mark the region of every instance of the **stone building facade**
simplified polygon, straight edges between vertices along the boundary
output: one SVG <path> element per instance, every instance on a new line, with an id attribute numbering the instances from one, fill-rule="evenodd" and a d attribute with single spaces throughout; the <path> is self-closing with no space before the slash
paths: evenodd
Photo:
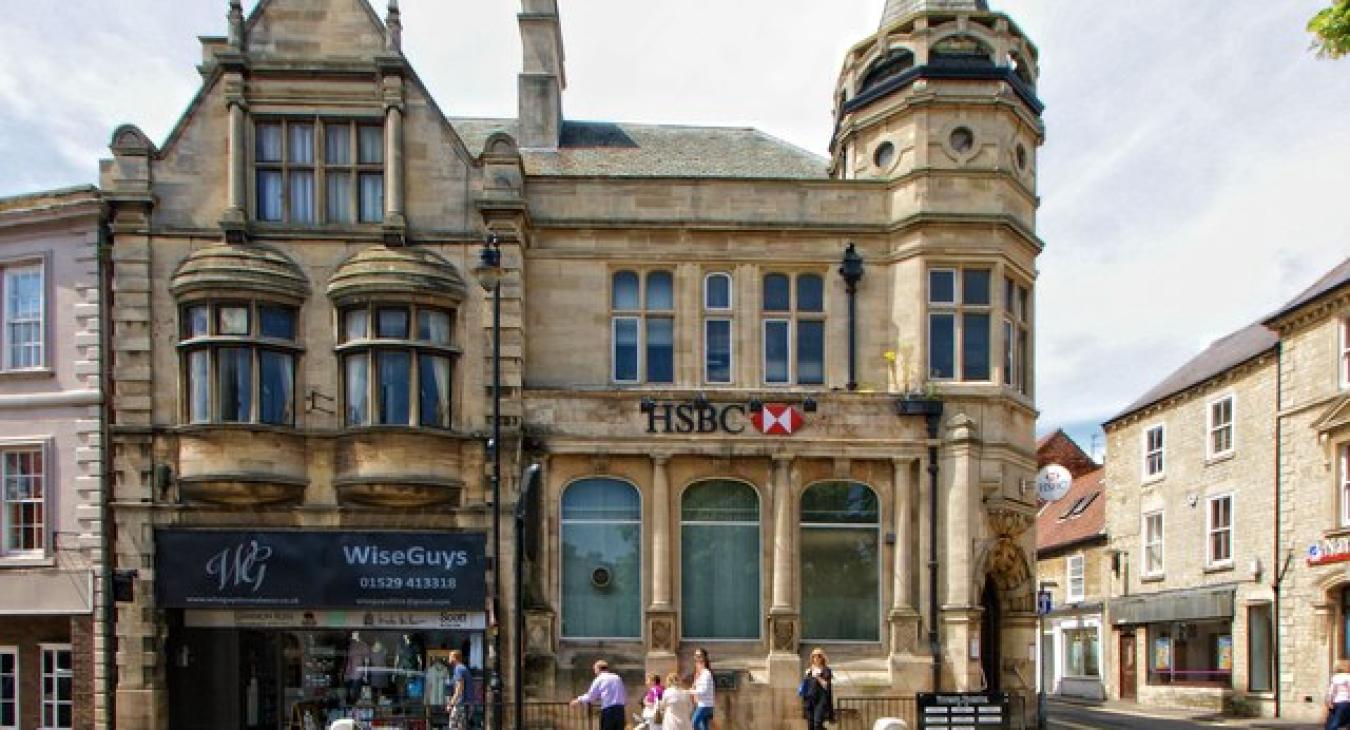
<path id="1" fill-rule="evenodd" d="M 101 358 L 99 256 L 101 205 L 96 189 L 73 188 L 0 199 L 0 375 L 0 473 L 5 483 L 0 543 L 0 727 L 101 728 L 104 716 L 105 646 L 102 468 L 100 442 Z"/>
<path id="2" fill-rule="evenodd" d="M 1038 441 L 1038 464 L 1042 467 L 1054 463 L 1067 469 L 1072 478 L 1068 492 L 1059 500 L 1042 504 L 1036 520 L 1038 587 L 1051 593 L 1051 608 L 1041 627 L 1039 679 L 1047 694 L 1098 700 L 1106 698 L 1102 674 L 1109 630 L 1102 620 L 1112 573 L 1105 517 L 1105 470 L 1060 429 Z"/>
<path id="3" fill-rule="evenodd" d="M 1345 542 L 1345 406 L 1347 381 L 1346 326 L 1350 263 L 1346 261 L 1267 319 L 1220 339 L 1105 425 L 1111 457 L 1107 466 L 1111 548 L 1120 555 L 1108 611 L 1119 652 L 1108 661 L 1107 682 L 1110 695 L 1154 703 L 1314 720 L 1322 716 L 1321 696 L 1333 662 L 1350 654 L 1345 647 L 1345 561 L 1350 558 Z"/>
<path id="4" fill-rule="evenodd" d="M 525 464 L 543 467 L 525 559 L 525 694 L 533 701 L 575 697 L 599 654 L 636 684 L 643 673 L 689 668 L 694 647 L 708 645 L 723 685 L 717 710 L 731 728 L 799 723 L 795 689 L 805 651 L 824 646 L 838 670 L 837 696 L 908 696 L 931 687 L 935 669 L 943 689 L 1028 690 L 1032 675 L 1034 407 L 1035 151 L 1042 140 L 1034 48 L 1010 19 L 975 0 L 887 2 L 879 30 L 848 51 L 840 76 L 831 159 L 820 159 L 753 130 L 567 121 L 561 111 L 566 82 L 560 18 L 555 0 L 524 0 L 519 19 L 525 58 L 516 119 L 445 118 L 401 54 L 397 3 L 380 19 L 364 0 L 262 0 L 249 16 L 232 1 L 227 38 L 204 38 L 203 87 L 162 147 L 130 126 L 117 129 L 102 180 L 111 205 L 112 467 L 118 567 L 136 571 L 134 599 L 118 605 L 118 724 L 139 727 L 271 727 L 309 717 L 436 714 L 426 693 L 438 651 L 461 647 L 474 668 L 493 665 L 491 619 L 498 618 L 509 657 L 516 592 L 509 570 L 489 577 L 493 307 L 470 277 L 485 237 L 499 254 L 502 508 L 512 508 Z M 396 552 L 448 540 L 444 553 L 467 556 L 451 590 L 417 594 L 442 579 L 352 572 L 357 549 Z M 280 576 L 323 586 L 299 595 L 272 595 Z M 289 561 L 303 549 L 331 560 L 306 574 Z M 514 565 L 517 546 L 507 538 L 496 565 Z M 428 677 L 420 698 L 402 677 Z M 501 614 L 487 611 L 499 577 Z"/>

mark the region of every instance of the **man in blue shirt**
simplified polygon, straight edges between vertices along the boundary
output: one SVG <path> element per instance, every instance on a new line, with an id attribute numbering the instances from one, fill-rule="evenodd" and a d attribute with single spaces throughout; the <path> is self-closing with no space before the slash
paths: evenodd
<path id="1" fill-rule="evenodd" d="M 582 704 L 601 707 L 600 730 L 622 730 L 625 724 L 626 693 L 622 678 L 610 671 L 607 661 L 601 660 L 596 662 L 593 668 L 596 675 L 588 691 L 571 702 L 572 707 Z"/>
<path id="2" fill-rule="evenodd" d="M 451 730 L 467 730 L 468 726 L 469 711 L 472 695 L 472 674 L 463 661 L 462 652 L 454 649 L 451 653 L 452 674 L 450 679 L 451 693 L 447 701 L 447 708 L 449 712 L 449 721 Z"/>

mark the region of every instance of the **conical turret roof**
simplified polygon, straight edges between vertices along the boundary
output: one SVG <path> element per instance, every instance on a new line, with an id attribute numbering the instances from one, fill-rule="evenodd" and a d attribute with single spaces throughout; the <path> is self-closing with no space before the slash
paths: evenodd
<path id="1" fill-rule="evenodd" d="M 956 11 L 979 12 L 985 12 L 989 10 L 987 0 L 887 0 L 881 24 L 883 27 L 904 17 L 923 12 L 951 12 Z"/>

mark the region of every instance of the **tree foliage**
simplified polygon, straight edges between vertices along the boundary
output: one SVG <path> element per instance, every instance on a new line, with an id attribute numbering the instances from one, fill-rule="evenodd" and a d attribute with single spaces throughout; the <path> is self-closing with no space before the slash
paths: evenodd
<path id="1" fill-rule="evenodd" d="M 1307 30 L 1314 35 L 1313 46 L 1321 57 L 1339 58 L 1350 54 L 1350 0 L 1334 0 L 1330 6 L 1320 11 L 1309 20 Z"/>

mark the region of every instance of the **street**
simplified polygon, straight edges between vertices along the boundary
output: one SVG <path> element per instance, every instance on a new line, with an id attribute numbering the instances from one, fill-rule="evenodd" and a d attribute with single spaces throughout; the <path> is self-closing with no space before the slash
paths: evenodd
<path id="1" fill-rule="evenodd" d="M 1271 720 L 1243 720 L 1219 717 L 1199 711 L 1190 712 L 1131 707 L 1097 707 L 1055 702 L 1050 702 L 1046 726 L 1052 730 L 1101 730 L 1147 728 L 1151 730 L 1188 730 L 1196 728 L 1235 727 L 1262 728 L 1270 727 L 1308 729 L 1320 727 L 1314 724 L 1295 724 Z"/>

